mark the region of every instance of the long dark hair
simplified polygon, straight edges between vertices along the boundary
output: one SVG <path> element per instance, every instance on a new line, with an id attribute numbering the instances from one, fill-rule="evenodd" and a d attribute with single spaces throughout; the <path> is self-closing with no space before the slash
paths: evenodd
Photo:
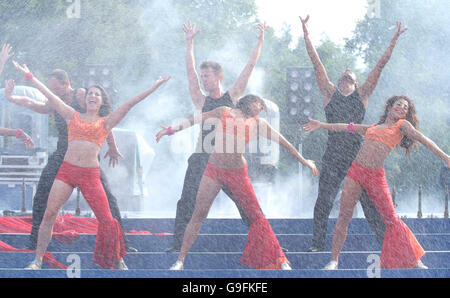
<path id="1" fill-rule="evenodd" d="M 267 114 L 267 107 L 263 99 L 255 95 L 250 94 L 241 98 L 236 105 L 236 108 L 242 111 L 243 114 L 250 117 L 253 117 L 252 112 L 250 108 L 250 104 L 254 102 L 258 102 L 262 104 L 263 107 Z"/>
<path id="2" fill-rule="evenodd" d="M 100 85 L 91 85 L 88 89 L 87 87 L 87 91 L 90 89 L 95 87 L 101 91 L 102 101 L 103 101 L 102 105 L 99 110 L 98 114 L 100 117 L 104 117 L 108 115 L 112 112 L 112 102 L 108 94 L 104 88 Z M 87 92 L 86 95 L 87 97 Z"/>
<path id="3" fill-rule="evenodd" d="M 419 121 L 416 114 L 416 110 L 413 101 L 405 95 L 394 95 L 389 98 L 386 102 L 384 112 L 377 124 L 383 124 L 386 120 L 390 110 L 393 106 L 396 101 L 402 99 L 408 101 L 408 111 L 405 119 L 410 122 L 413 127 L 418 130 L 419 128 Z M 404 136 L 401 141 L 399 145 L 406 150 L 406 155 L 410 153 L 411 149 L 417 150 L 418 146 L 417 142 L 410 138 L 406 136 Z"/>

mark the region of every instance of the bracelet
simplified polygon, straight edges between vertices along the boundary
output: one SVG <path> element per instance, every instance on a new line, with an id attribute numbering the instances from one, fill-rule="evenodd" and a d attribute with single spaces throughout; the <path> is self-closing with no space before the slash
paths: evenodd
<path id="1" fill-rule="evenodd" d="M 176 132 L 173 131 L 171 126 L 170 125 L 167 129 L 167 135 L 169 135 L 169 136 L 174 134 Z"/>
<path id="2" fill-rule="evenodd" d="M 352 122 L 348 124 L 347 129 L 348 133 L 353 134 L 354 132 L 354 123 Z"/>
<path id="3" fill-rule="evenodd" d="M 24 79 L 27 81 L 31 81 L 34 77 L 34 76 L 31 72 L 27 72 L 29 73 L 26 73 Z"/>
<path id="4" fill-rule="evenodd" d="M 15 132 L 15 137 L 18 138 L 19 138 L 22 133 L 23 135 L 23 130 L 19 128 L 19 130 L 18 128 Z"/>

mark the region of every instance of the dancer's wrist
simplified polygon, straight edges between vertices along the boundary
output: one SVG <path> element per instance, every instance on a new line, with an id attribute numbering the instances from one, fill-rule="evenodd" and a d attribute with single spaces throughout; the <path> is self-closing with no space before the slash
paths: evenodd
<path id="1" fill-rule="evenodd" d="M 167 128 L 167 135 L 171 136 L 171 135 L 175 134 L 176 131 L 170 126 Z"/>
<path id="2" fill-rule="evenodd" d="M 27 72 L 24 77 L 25 81 L 31 81 L 34 77 L 35 76 L 31 73 L 33 72 Z"/>
<path id="3" fill-rule="evenodd" d="M 18 128 L 15 132 L 15 137 L 18 139 L 22 136 L 23 132 L 23 130 L 19 128 L 19 130 Z"/>
<path id="4" fill-rule="evenodd" d="M 348 124 L 347 129 L 348 133 L 353 134 L 354 134 L 355 130 L 354 132 L 354 123 L 352 122 Z"/>

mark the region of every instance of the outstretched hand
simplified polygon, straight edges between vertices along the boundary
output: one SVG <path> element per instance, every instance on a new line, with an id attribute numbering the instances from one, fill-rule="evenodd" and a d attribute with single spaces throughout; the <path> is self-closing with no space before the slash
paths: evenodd
<path id="1" fill-rule="evenodd" d="M 306 26 L 307 23 L 309 19 L 309 15 L 307 15 L 307 16 L 304 20 L 300 15 L 299 18 L 301 20 L 302 24 L 302 26 L 304 34 L 308 34 L 308 30 Z"/>
<path id="2" fill-rule="evenodd" d="M 170 76 L 163 78 L 160 76 L 155 82 L 153 86 L 153 87 L 155 90 L 161 86 L 161 85 L 165 83 L 172 78 L 170 77 L 172 76 Z"/>
<path id="3" fill-rule="evenodd" d="M 183 24 L 183 31 L 184 31 L 186 36 L 186 40 L 193 40 L 195 37 L 199 32 L 199 30 L 196 30 L 196 24 L 189 21 L 188 20 L 188 24 Z"/>
<path id="4" fill-rule="evenodd" d="M 30 71 L 26 65 L 27 64 L 23 64 L 22 66 L 17 62 L 13 60 L 12 62 L 15 68 L 20 71 L 24 74 L 26 74 L 30 72 Z"/>
<path id="5" fill-rule="evenodd" d="M 12 93 L 14 89 L 15 85 L 15 84 L 14 80 L 8 80 L 10 81 L 5 81 L 5 96 L 7 100 L 11 101 L 12 99 Z"/>
<path id="6" fill-rule="evenodd" d="M 22 131 L 19 132 L 21 133 L 17 135 L 17 138 L 21 140 L 24 144 L 27 149 L 32 149 L 34 147 L 34 143 L 31 137 L 24 132 Z"/>
<path id="7" fill-rule="evenodd" d="M 158 143 L 160 140 L 164 135 L 168 135 L 168 127 L 162 125 L 161 128 L 162 128 L 156 135 L 156 142 Z"/>
<path id="8" fill-rule="evenodd" d="M 318 176 L 319 172 L 316 166 L 315 161 L 311 160 L 306 160 L 305 166 L 309 167 L 311 169 L 314 176 Z"/>
<path id="9" fill-rule="evenodd" d="M 395 38 L 396 36 L 397 38 L 402 34 L 409 28 L 405 27 L 402 30 L 402 23 L 398 21 L 396 22 L 397 26 L 397 30 L 395 34 Z"/>
<path id="10" fill-rule="evenodd" d="M 109 149 L 104 156 L 104 158 L 107 158 L 109 155 L 109 167 L 113 167 L 113 168 L 118 164 L 119 160 L 119 158 L 123 158 L 123 155 L 116 149 L 118 148 L 110 147 Z"/>
<path id="11" fill-rule="evenodd" d="M 5 63 L 8 59 L 14 55 L 14 52 L 12 52 L 12 47 L 8 44 L 4 44 L 0 52 L 0 63 Z"/>
<path id="12" fill-rule="evenodd" d="M 260 32 L 258 36 L 258 40 L 262 42 L 264 41 L 265 30 L 266 31 L 268 27 L 266 24 L 266 22 L 262 23 L 264 24 L 258 24 L 257 27 Z"/>
<path id="13" fill-rule="evenodd" d="M 303 125 L 302 124 L 302 129 L 306 131 L 312 131 L 317 130 L 321 128 L 321 122 L 313 119 L 309 117 L 308 118 L 309 122 Z"/>

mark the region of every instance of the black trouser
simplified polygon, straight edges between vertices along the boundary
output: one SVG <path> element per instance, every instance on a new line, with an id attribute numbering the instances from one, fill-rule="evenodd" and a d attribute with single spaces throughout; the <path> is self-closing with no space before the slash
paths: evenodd
<path id="1" fill-rule="evenodd" d="M 325 248 L 325 240 L 329 216 L 333 206 L 334 201 L 340 188 L 341 183 L 345 178 L 352 161 L 351 160 L 343 161 L 338 159 L 324 158 L 324 163 L 320 174 L 318 195 L 314 210 L 314 221 L 312 246 L 322 250 Z M 382 245 L 384 238 L 385 226 L 379 214 L 370 198 L 364 189 L 363 190 L 360 201 L 364 214 L 371 228 L 375 234 L 378 242 Z"/>
<path id="2" fill-rule="evenodd" d="M 28 247 L 31 249 L 36 249 L 39 228 L 43 218 L 47 205 L 48 198 L 54 181 L 64 158 L 65 153 L 63 153 L 56 151 L 49 157 L 47 165 L 44 168 L 41 174 L 33 201 L 32 212 L 32 229 L 30 235 L 30 242 Z M 120 212 L 118 206 L 116 197 L 111 193 L 104 173 L 100 169 L 100 178 L 104 189 L 107 196 L 112 216 L 117 220 L 123 229 Z M 123 233 L 125 246 L 128 246 L 128 241 L 123 231 Z"/>
<path id="3" fill-rule="evenodd" d="M 181 248 L 185 230 L 194 212 L 197 194 L 203 174 L 209 160 L 210 155 L 206 153 L 193 153 L 188 160 L 188 167 L 185 176 L 184 183 L 180 200 L 177 202 L 177 206 L 175 222 L 174 241 L 173 246 L 178 249 Z M 222 186 L 222 190 L 231 198 L 236 205 L 244 223 L 249 227 L 250 223 L 241 206 L 231 192 L 226 186 Z"/>

